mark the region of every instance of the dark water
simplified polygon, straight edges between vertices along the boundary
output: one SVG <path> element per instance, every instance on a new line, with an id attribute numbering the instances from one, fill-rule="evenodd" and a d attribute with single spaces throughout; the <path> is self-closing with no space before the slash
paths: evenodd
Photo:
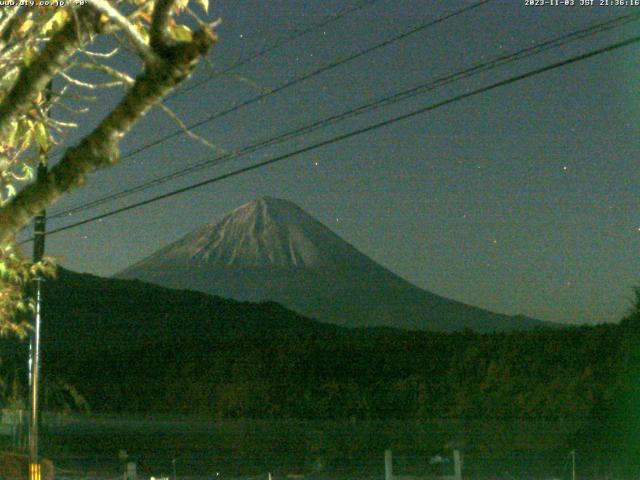
<path id="1" fill-rule="evenodd" d="M 41 442 L 42 454 L 52 459 L 61 471 L 120 475 L 126 461 L 135 462 L 141 475 L 172 476 L 174 461 L 178 476 L 197 476 L 218 480 L 241 478 L 267 480 L 269 472 L 273 479 L 319 478 L 384 478 L 384 450 L 392 449 L 395 475 L 438 476 L 453 474 L 451 460 L 452 448 L 459 448 L 464 454 L 464 473 L 480 477 L 525 478 L 569 478 L 568 443 L 578 427 L 577 423 L 510 420 L 480 421 L 443 419 L 424 421 L 367 421 L 235 420 L 214 421 L 191 418 L 98 416 L 68 417 L 61 425 L 44 427 Z"/>

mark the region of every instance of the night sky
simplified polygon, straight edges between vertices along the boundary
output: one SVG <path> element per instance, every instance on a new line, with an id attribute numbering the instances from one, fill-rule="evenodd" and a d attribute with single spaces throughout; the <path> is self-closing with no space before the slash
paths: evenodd
<path id="1" fill-rule="evenodd" d="M 292 200 L 376 261 L 419 286 L 444 296 L 506 314 L 520 313 L 546 320 L 574 323 L 616 321 L 629 309 L 633 286 L 640 283 L 639 157 L 640 153 L 640 43 L 540 75 L 207 187 L 49 237 L 46 250 L 70 269 L 102 275 L 113 274 L 203 224 L 217 219 L 245 202 L 265 195 Z M 525 0 L 496 0 L 200 127 L 195 131 L 227 152 L 361 104 L 613 17 L 640 11 L 640 7 L 525 6 Z M 189 124 L 281 84 L 472 2 L 418 0 L 380 0 L 262 57 L 167 102 Z M 488 72 L 333 126 L 227 164 L 205 170 L 90 211 L 48 222 L 54 228 L 280 154 L 638 34 L 640 22 L 636 22 Z M 209 65 L 202 63 L 191 83 L 224 68 L 292 33 L 358 4 L 364 0 L 212 0 L 210 16 L 224 19 Z M 93 175 L 87 185 L 51 209 L 51 214 L 215 156 L 213 151 L 182 135 L 124 161 L 120 166 Z M 176 129 L 175 123 L 160 111 L 152 112 L 121 146 L 124 153 Z M 118 98 L 114 91 L 82 119 L 84 133 Z"/>

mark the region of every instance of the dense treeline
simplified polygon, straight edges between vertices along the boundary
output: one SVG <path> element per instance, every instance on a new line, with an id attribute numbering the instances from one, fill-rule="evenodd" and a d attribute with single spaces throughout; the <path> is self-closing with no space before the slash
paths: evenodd
<path id="1" fill-rule="evenodd" d="M 104 365 L 121 364 L 127 402 L 117 407 L 124 410 L 182 411 L 224 418 L 398 418 L 466 417 L 571 418 L 598 415 L 597 408 L 611 404 L 620 385 L 618 370 L 621 361 L 623 330 L 615 325 L 544 332 L 484 335 L 468 332 L 455 334 L 354 332 L 350 334 L 292 335 L 277 337 L 246 336 L 219 342 L 195 342 L 177 347 L 157 345 L 153 354 L 138 351 Z M 109 402 L 93 403 L 98 408 L 109 408 Z"/>

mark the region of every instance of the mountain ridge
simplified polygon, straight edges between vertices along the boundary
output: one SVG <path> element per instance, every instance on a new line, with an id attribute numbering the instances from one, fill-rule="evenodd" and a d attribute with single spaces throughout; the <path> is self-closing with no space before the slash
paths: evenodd
<path id="1" fill-rule="evenodd" d="M 523 330 L 555 325 L 522 316 L 510 316 L 491 312 L 423 290 L 375 262 L 292 202 L 268 196 L 240 206 L 217 222 L 210 222 L 115 275 L 118 278 L 139 279 L 171 288 L 187 288 L 224 297 L 247 301 L 273 300 L 303 315 L 323 321 L 345 326 L 388 326 L 396 328 L 451 331 L 469 328 L 480 331 Z"/>

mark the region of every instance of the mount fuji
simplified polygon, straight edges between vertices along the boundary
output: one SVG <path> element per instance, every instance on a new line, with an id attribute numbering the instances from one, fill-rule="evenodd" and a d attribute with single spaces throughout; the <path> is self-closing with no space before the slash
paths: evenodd
<path id="1" fill-rule="evenodd" d="M 327 322 L 352 327 L 384 326 L 416 330 L 454 331 L 469 328 L 481 332 L 516 330 L 528 330 L 555 325 L 526 317 L 499 314 L 443 297 L 417 287 L 375 262 L 296 205 L 283 199 L 263 198 L 243 205 L 226 216 L 219 222 L 206 225 L 117 274 L 117 278 L 136 279 L 171 288 L 188 289 L 244 301 L 275 301 L 306 316 Z"/>

